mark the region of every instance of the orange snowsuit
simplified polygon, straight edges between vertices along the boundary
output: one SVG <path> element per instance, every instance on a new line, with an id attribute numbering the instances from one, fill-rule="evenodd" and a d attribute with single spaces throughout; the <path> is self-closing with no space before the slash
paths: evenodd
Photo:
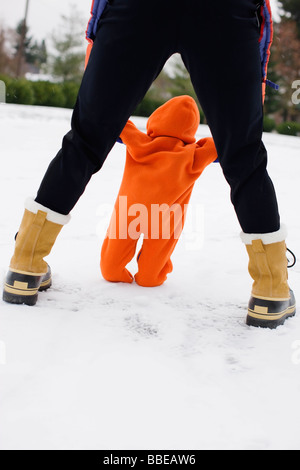
<path id="1" fill-rule="evenodd" d="M 207 165 L 217 159 L 217 152 L 212 138 L 206 138 L 196 142 L 195 135 L 200 122 L 200 115 L 195 101 L 190 96 L 180 96 L 172 99 L 155 111 L 147 121 L 147 135 L 138 130 L 129 120 L 120 137 L 127 147 L 125 170 L 118 197 L 115 204 L 114 211 L 101 252 L 101 269 L 103 277 L 108 281 L 131 283 L 134 278 L 126 268 L 127 264 L 133 259 L 139 237 L 144 234 L 143 244 L 137 258 L 138 264 L 138 272 L 135 276 L 136 281 L 140 286 L 153 287 L 163 284 L 172 269 L 171 257 L 183 228 L 187 208 L 195 182 Z"/>

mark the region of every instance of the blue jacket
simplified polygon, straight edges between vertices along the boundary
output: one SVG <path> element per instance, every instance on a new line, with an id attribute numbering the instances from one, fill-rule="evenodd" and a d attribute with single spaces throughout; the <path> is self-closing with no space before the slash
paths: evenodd
<path id="1" fill-rule="evenodd" d="M 94 41 L 96 35 L 98 24 L 98 23 L 107 3 L 108 3 L 108 0 L 93 0 L 92 2 L 91 13 L 91 17 L 88 24 L 86 32 L 86 38 L 90 41 Z"/>
<path id="2" fill-rule="evenodd" d="M 278 90 L 279 86 L 275 84 L 267 79 L 267 70 L 270 57 L 270 52 L 272 44 L 273 38 L 273 26 L 272 13 L 270 4 L 270 0 L 261 0 L 260 13 L 260 17 L 259 19 L 261 27 L 261 33 L 259 41 L 260 49 L 261 60 L 262 70 L 262 76 L 263 82 L 272 87 Z"/>

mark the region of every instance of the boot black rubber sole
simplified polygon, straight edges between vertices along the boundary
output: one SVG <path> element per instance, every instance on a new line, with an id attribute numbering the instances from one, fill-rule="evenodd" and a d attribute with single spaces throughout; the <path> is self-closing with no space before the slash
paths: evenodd
<path id="1" fill-rule="evenodd" d="M 263 328 L 274 329 L 284 324 L 287 319 L 296 315 L 296 303 L 293 291 L 290 291 L 290 299 L 281 301 L 270 300 L 251 297 L 248 307 L 248 313 L 246 321 L 246 325 Z"/>
<path id="2" fill-rule="evenodd" d="M 8 272 L 3 291 L 3 301 L 13 304 L 24 304 L 29 306 L 33 306 L 36 304 L 38 297 L 38 292 L 44 291 L 50 288 L 52 283 L 51 272 L 50 267 L 48 267 L 48 272 L 44 275 L 39 276 L 11 271 Z"/>

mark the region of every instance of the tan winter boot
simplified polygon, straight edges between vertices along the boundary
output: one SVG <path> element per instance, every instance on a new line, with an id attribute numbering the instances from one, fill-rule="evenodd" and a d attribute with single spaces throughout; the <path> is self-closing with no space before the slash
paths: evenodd
<path id="1" fill-rule="evenodd" d="M 286 229 L 283 227 L 277 232 L 266 234 L 248 234 L 242 233 L 241 237 L 246 246 L 249 257 L 249 272 L 254 281 L 252 289 L 252 295 L 249 302 L 248 308 L 247 325 L 268 328 L 275 328 L 284 323 L 286 319 L 295 315 L 296 311 L 296 304 L 294 295 L 288 285 L 287 260 L 286 254 L 287 250 L 285 241 L 286 237 Z"/>
<path id="2" fill-rule="evenodd" d="M 31 199 L 27 199 L 25 206 L 25 210 L 19 231 L 16 237 L 16 241 L 14 254 L 11 260 L 9 271 L 7 275 L 3 293 L 3 300 L 9 303 L 18 304 L 35 305 L 38 297 L 38 291 L 47 290 L 51 285 L 51 272 L 50 268 L 44 259 L 50 252 L 62 228 L 69 220 L 71 216 L 65 216 L 50 210 Z"/>

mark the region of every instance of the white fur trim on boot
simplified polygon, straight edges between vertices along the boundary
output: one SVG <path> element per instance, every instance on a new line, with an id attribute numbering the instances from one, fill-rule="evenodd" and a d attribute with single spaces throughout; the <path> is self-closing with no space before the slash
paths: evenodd
<path id="1" fill-rule="evenodd" d="M 278 231 L 264 234 L 250 234 L 242 232 L 241 235 L 242 242 L 246 245 L 251 245 L 254 240 L 262 240 L 263 245 L 270 245 L 268 244 L 278 243 L 286 240 L 287 236 L 287 230 L 285 225 L 281 225 L 280 229 Z"/>
<path id="2" fill-rule="evenodd" d="M 65 225 L 70 221 L 71 217 L 70 215 L 64 215 L 51 210 L 44 206 L 38 203 L 32 198 L 28 198 L 25 202 L 25 209 L 35 214 L 39 211 L 42 211 L 47 213 L 47 217 L 46 219 L 51 222 L 60 225 Z"/>

